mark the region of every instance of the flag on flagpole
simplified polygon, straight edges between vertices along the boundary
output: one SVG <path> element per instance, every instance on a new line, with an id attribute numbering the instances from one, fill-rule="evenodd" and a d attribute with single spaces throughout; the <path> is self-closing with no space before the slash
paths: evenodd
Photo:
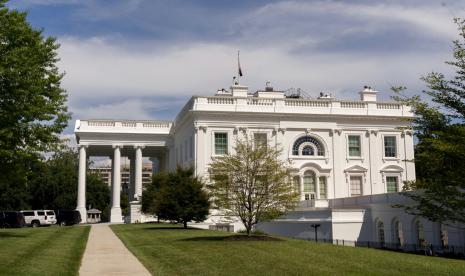
<path id="1" fill-rule="evenodd" d="M 242 77 L 243 75 L 240 64 L 240 59 L 239 57 L 240 51 L 238 51 L 238 73 L 239 77 Z"/>

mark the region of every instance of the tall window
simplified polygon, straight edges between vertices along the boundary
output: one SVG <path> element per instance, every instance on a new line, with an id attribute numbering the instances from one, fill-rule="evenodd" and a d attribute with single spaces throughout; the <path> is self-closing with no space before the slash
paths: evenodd
<path id="1" fill-rule="evenodd" d="M 398 192 L 398 177 L 396 176 L 387 176 L 386 179 L 386 189 L 388 193 Z"/>
<path id="2" fill-rule="evenodd" d="M 319 178 L 319 185 L 320 199 L 326 199 L 327 197 L 327 188 L 326 177 L 322 176 L 320 177 Z"/>
<path id="3" fill-rule="evenodd" d="M 397 156 L 396 149 L 397 149 L 396 144 L 396 137 L 394 136 L 385 136 L 384 139 L 384 153 L 385 157 L 395 157 Z"/>
<path id="4" fill-rule="evenodd" d="M 385 238 L 384 227 L 384 223 L 381 221 L 380 220 L 377 224 L 378 239 L 378 243 L 379 241 L 381 247 L 384 247 L 385 243 Z"/>
<path id="5" fill-rule="evenodd" d="M 262 146 L 266 147 L 267 145 L 267 134 L 265 133 L 254 133 L 254 145 L 257 146 Z"/>
<path id="6" fill-rule="evenodd" d="M 295 192 L 299 194 L 300 194 L 300 177 L 298 176 L 294 176 L 293 179 L 293 183 Z"/>
<path id="7" fill-rule="evenodd" d="M 396 245 L 402 247 L 403 245 L 403 233 L 402 226 L 401 222 L 397 219 L 394 221 L 393 236 L 394 237 L 393 241 Z"/>
<path id="8" fill-rule="evenodd" d="M 304 192 L 309 193 L 315 193 L 316 191 L 316 177 L 314 172 L 310 171 L 306 171 L 304 174 L 304 179 L 303 177 L 304 183 Z"/>
<path id="9" fill-rule="evenodd" d="M 228 134 L 226 133 L 219 132 L 214 134 L 215 152 L 216 155 L 220 155 L 227 154 L 228 152 Z"/>
<path id="10" fill-rule="evenodd" d="M 348 138 L 348 144 L 349 156 L 354 157 L 360 157 L 361 155 L 361 143 L 360 136 L 358 135 L 349 135 Z"/>
<path id="11" fill-rule="evenodd" d="M 415 232 L 417 240 L 417 245 L 421 247 L 422 246 L 424 246 L 425 242 L 425 238 L 423 224 L 418 220 L 417 220 L 414 225 L 415 229 Z"/>
<path id="12" fill-rule="evenodd" d="M 350 179 L 350 195 L 353 196 L 358 196 L 362 195 L 362 177 L 360 176 L 351 176 Z"/>

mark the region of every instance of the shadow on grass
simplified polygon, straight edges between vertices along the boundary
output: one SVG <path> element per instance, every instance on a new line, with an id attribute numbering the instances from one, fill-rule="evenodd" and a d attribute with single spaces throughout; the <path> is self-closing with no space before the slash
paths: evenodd
<path id="1" fill-rule="evenodd" d="M 186 229 L 181 227 L 175 226 L 161 226 L 159 227 L 151 227 L 145 228 L 143 229 L 150 230 L 184 230 L 188 231 L 193 230 L 202 230 L 204 229 L 192 228 L 188 228 Z"/>
<path id="2" fill-rule="evenodd" d="M 180 239 L 180 241 L 233 241 L 231 242 L 238 241 L 284 241 L 281 239 L 277 238 L 268 236 L 258 235 L 253 235 L 249 237 L 245 235 L 229 235 L 227 236 L 212 236 L 196 237 L 190 238 Z"/>
<path id="3" fill-rule="evenodd" d="M 0 232 L 0 239 L 7 238 L 24 238 L 28 236 L 28 235 L 16 233 L 10 232 L 2 232 L 4 231 Z"/>

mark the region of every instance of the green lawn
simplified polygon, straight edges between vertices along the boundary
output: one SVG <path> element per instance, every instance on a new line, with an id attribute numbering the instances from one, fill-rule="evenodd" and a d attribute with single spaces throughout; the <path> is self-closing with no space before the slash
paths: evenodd
<path id="1" fill-rule="evenodd" d="M 0 275 L 77 275 L 82 257 L 86 244 L 90 227 L 86 226 L 60 227 L 51 227 L 32 228 L 12 229 L 0 229 Z"/>
<path id="2" fill-rule="evenodd" d="M 132 225 L 111 225 L 113 230 L 136 257 L 155 275 L 267 275 L 338 275 L 342 274 L 385 275 L 465 275 L 465 261 L 392 252 L 374 249 L 337 246 L 329 244 L 316 244 L 312 242 L 286 239 L 279 241 L 226 241 L 221 239 L 228 233 L 214 231 L 190 229 L 185 230 L 173 225 L 159 224 L 134 224 Z"/>

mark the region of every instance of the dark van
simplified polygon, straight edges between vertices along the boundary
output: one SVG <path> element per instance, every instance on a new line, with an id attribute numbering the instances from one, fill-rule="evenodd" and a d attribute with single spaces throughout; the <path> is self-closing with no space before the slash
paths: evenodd
<path id="1" fill-rule="evenodd" d="M 55 210 L 55 212 L 57 220 L 57 224 L 61 225 L 62 226 L 78 224 L 81 222 L 81 216 L 79 211 L 75 210 Z"/>
<path id="2" fill-rule="evenodd" d="M 24 227 L 25 225 L 25 221 L 24 216 L 21 212 L 11 211 L 0 211 L 0 228 L 17 228 Z"/>

